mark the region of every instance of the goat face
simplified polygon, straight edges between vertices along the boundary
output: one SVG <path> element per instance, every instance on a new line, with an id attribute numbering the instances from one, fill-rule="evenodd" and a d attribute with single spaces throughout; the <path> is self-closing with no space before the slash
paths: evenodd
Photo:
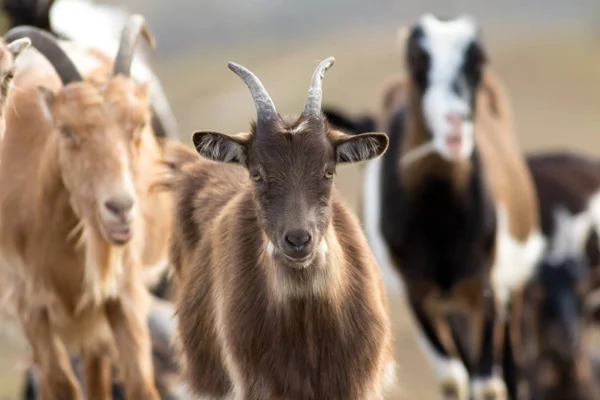
<path id="1" fill-rule="evenodd" d="M 215 161 L 237 163 L 247 168 L 253 185 L 257 214 L 269 242 L 267 250 L 279 263 L 296 267 L 304 267 L 310 264 L 320 250 L 325 250 L 324 233 L 330 221 L 332 182 L 337 164 L 363 161 L 383 154 L 388 144 L 387 135 L 380 133 L 369 133 L 353 136 L 330 130 L 321 111 L 321 80 L 325 72 L 334 62 L 332 58 L 322 62 L 315 72 L 304 112 L 296 121 L 286 121 L 277 114 L 270 98 L 258 80 L 251 72 L 240 66 L 230 63 L 230 68 L 244 79 L 249 86 L 257 105 L 258 118 L 250 133 L 234 137 L 214 132 L 196 132 L 193 137 L 194 144 L 200 155 Z"/>
<path id="2" fill-rule="evenodd" d="M 570 257 L 555 264 L 547 261 L 543 262 L 532 284 L 531 293 L 536 316 L 535 324 L 538 330 L 538 345 L 542 353 L 566 362 L 572 362 L 580 355 L 581 345 L 581 339 L 585 323 L 584 306 L 584 300 L 588 290 L 588 267 L 586 259 L 582 257 Z"/>
<path id="3" fill-rule="evenodd" d="M 451 20 L 443 21 L 427 13 L 412 29 L 408 38 L 406 58 L 411 77 L 419 95 L 425 127 L 431 136 L 434 147 L 441 156 L 451 161 L 470 157 L 474 148 L 474 134 L 475 96 L 481 77 L 486 58 L 482 48 L 478 41 L 476 23 L 466 16 Z"/>
<path id="4" fill-rule="evenodd" d="M 128 242 L 132 235 L 132 225 L 136 212 L 136 192 L 137 161 L 142 140 L 153 133 L 149 129 L 149 108 L 145 86 L 140 86 L 124 76 L 115 76 L 103 84 L 96 84 L 90 81 L 76 82 L 69 84 L 56 94 L 44 88 L 40 88 L 43 105 L 55 128 L 53 133 L 58 135 L 58 156 L 63 182 L 70 194 L 72 207 L 85 222 L 87 228 L 92 228 L 112 245 L 122 245 Z"/>

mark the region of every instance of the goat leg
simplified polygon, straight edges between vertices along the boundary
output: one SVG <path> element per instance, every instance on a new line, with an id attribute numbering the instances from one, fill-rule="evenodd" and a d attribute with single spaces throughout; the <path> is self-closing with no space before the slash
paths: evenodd
<path id="1" fill-rule="evenodd" d="M 129 290 L 126 301 L 118 299 L 108 303 L 106 307 L 107 316 L 114 336 L 119 356 L 119 365 L 122 375 L 127 399 L 152 400 L 160 400 L 154 381 L 154 369 L 152 359 L 152 351 L 150 335 L 147 323 L 147 309 L 148 293 L 144 286 L 140 284 Z"/>
<path id="2" fill-rule="evenodd" d="M 504 330 L 503 315 L 500 314 L 494 296 L 491 295 L 487 296 L 483 295 L 481 306 L 476 307 L 472 315 L 472 329 L 475 345 L 473 349 L 473 366 L 472 368 L 474 377 L 472 387 L 474 400 L 503 400 L 507 399 L 507 391 L 505 382 L 496 367 L 501 366 L 501 362 L 504 339 Z"/>
<path id="3" fill-rule="evenodd" d="M 32 350 L 36 376 L 38 383 L 38 400 L 45 400 L 66 399 L 73 400 L 81 400 L 81 393 L 65 346 L 52 330 L 47 312 L 43 310 L 36 310 L 23 319 L 24 330 Z"/>
<path id="4" fill-rule="evenodd" d="M 109 356 L 97 352 L 83 353 L 82 360 L 82 373 L 87 400 L 112 400 L 111 389 L 112 384 L 111 379 L 111 361 Z"/>
<path id="5" fill-rule="evenodd" d="M 460 400 L 469 400 L 468 385 L 468 373 L 463 363 L 460 359 L 453 340 L 451 331 L 446 319 L 435 311 L 427 310 L 429 308 L 423 306 L 422 298 L 414 298 L 417 296 L 411 296 L 410 305 L 416 320 L 419 333 L 419 343 L 430 360 L 433 367 L 445 399 Z"/>

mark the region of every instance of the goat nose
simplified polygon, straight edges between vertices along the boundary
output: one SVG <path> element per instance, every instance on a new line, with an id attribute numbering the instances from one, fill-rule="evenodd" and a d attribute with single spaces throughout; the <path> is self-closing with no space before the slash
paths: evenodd
<path id="1" fill-rule="evenodd" d="M 463 120 L 463 116 L 459 113 L 450 113 L 446 115 L 447 121 L 451 124 L 453 128 L 460 128 L 461 124 Z"/>
<path id="2" fill-rule="evenodd" d="M 118 197 L 114 197 L 107 200 L 104 204 L 105 208 L 111 213 L 120 218 L 127 217 L 134 205 L 134 201 L 131 197 L 127 196 L 122 196 Z"/>
<path id="3" fill-rule="evenodd" d="M 287 243 L 297 248 L 301 248 L 307 245 L 311 241 L 311 236 L 309 232 L 304 230 L 295 230 L 289 232 L 285 235 L 285 239 Z"/>

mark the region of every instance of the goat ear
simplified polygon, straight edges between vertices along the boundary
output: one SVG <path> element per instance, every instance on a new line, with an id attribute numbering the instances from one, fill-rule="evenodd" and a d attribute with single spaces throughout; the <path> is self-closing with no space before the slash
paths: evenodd
<path id="1" fill-rule="evenodd" d="M 25 37 L 25 38 L 16 39 L 7 45 L 8 50 L 12 53 L 13 57 L 16 59 L 22 51 L 31 46 L 31 41 L 30 39 Z"/>
<path id="2" fill-rule="evenodd" d="M 44 114 L 47 120 L 53 121 L 53 113 L 52 111 L 56 100 L 56 96 L 54 92 L 48 88 L 43 86 L 38 86 L 38 90 L 40 105 Z"/>
<path id="3" fill-rule="evenodd" d="M 249 145 L 249 135 L 245 134 L 241 134 L 234 136 L 227 135 L 222 133 L 209 131 L 198 131 L 193 134 L 192 141 L 197 152 L 203 157 L 217 162 L 228 163 L 233 163 L 245 165 L 248 143 Z"/>
<path id="4" fill-rule="evenodd" d="M 335 149 L 336 159 L 336 163 L 356 163 L 366 161 L 383 155 L 387 149 L 389 140 L 387 135 L 384 133 L 373 132 L 356 135 L 347 135 L 340 132 L 336 132 L 332 135 L 334 136 L 333 145 Z"/>

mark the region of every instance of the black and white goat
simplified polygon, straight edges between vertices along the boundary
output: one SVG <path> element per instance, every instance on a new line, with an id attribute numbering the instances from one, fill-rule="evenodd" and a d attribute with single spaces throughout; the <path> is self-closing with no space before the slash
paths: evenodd
<path id="1" fill-rule="evenodd" d="M 416 319 L 422 344 L 433 365 L 443 393 L 450 398 L 468 399 L 470 391 L 475 399 L 500 399 L 517 397 L 513 376 L 508 389 L 499 372 L 505 330 L 510 332 L 510 343 L 517 341 L 505 322 L 514 325 L 518 320 L 522 291 L 544 249 L 544 241 L 538 227 L 537 201 L 531 177 L 514 137 L 511 111 L 502 86 L 488 65 L 475 22 L 467 16 L 449 20 L 442 20 L 426 14 L 409 31 L 405 53 L 408 76 L 402 87 L 406 101 L 381 128 L 390 134 L 390 148 L 382 158 L 370 162 L 365 166 L 363 216 L 367 236 L 381 269 L 399 271 L 407 298 Z M 468 341 L 458 335 L 459 319 L 467 322 Z M 351 121 L 342 114 L 325 110 L 330 120 Z M 362 125 L 372 128 L 367 118 L 363 118 Z"/>
<path id="2" fill-rule="evenodd" d="M 536 186 L 538 195 L 542 231 L 547 240 L 548 245 L 534 276 L 527 289 L 526 313 L 523 321 L 526 326 L 524 340 L 527 357 L 527 374 L 533 399 L 561 399 L 584 400 L 600 399 L 600 385 L 596 380 L 592 360 L 586 350 L 586 340 L 589 336 L 590 312 L 594 305 L 593 292 L 599 285 L 600 252 L 598 238 L 600 223 L 600 160 L 574 153 L 559 152 L 534 154 L 526 158 Z"/>

